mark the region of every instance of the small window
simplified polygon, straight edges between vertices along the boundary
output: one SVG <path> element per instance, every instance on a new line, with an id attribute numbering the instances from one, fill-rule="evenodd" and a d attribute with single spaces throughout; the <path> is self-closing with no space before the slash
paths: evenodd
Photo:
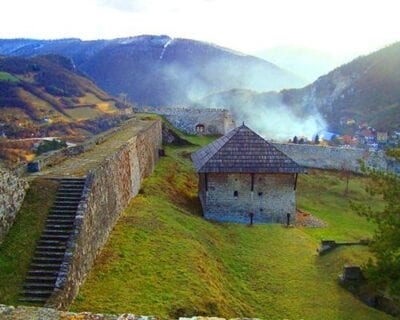
<path id="1" fill-rule="evenodd" d="M 205 131 L 205 126 L 202 124 L 197 124 L 195 128 L 196 133 L 201 134 L 203 134 Z"/>
<path id="2" fill-rule="evenodd" d="M 234 197 L 237 198 L 238 198 L 238 191 L 234 191 Z"/>
<path id="3" fill-rule="evenodd" d="M 258 192 L 258 196 L 261 197 L 263 194 L 263 192 Z"/>

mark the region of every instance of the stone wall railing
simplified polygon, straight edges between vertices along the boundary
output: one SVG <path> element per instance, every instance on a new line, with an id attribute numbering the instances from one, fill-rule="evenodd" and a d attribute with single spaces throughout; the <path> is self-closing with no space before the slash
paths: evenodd
<path id="1" fill-rule="evenodd" d="M 58 308 L 65 308 L 73 301 L 92 266 L 97 255 L 104 245 L 110 233 L 118 219 L 131 200 L 139 191 L 142 180 L 153 172 L 157 161 L 162 139 L 161 120 L 156 120 L 152 125 L 127 141 L 121 148 L 102 162 L 99 166 L 88 173 L 81 203 L 80 203 L 74 225 L 74 233 L 69 241 L 62 268 L 57 280 L 56 289 L 46 305 Z"/>
<path id="2" fill-rule="evenodd" d="M 12 173 L 4 169 L 0 169 L 0 243 L 4 240 L 5 236 L 8 232 L 12 225 L 21 206 L 23 202 L 28 184 L 26 181 L 18 177 Z"/>
<path id="3" fill-rule="evenodd" d="M 147 112 L 160 114 L 165 115 L 163 114 L 177 115 L 187 113 L 205 114 L 210 113 L 220 113 L 229 112 L 228 109 L 216 108 L 199 108 L 177 107 L 172 107 L 174 108 L 168 107 L 140 107 L 137 111 L 143 112 Z"/>
<path id="4" fill-rule="evenodd" d="M 82 143 L 75 146 L 53 151 L 46 153 L 35 158 L 35 160 L 28 164 L 30 166 L 39 170 L 39 171 L 46 167 L 54 165 L 64 160 L 71 155 L 75 155 L 83 153 L 92 149 L 98 144 L 100 144 L 112 136 L 116 133 L 122 130 L 127 126 L 131 125 L 136 119 L 134 116 L 133 119 L 129 119 L 119 126 L 114 127 L 108 130 L 93 137 Z M 13 170 L 16 175 L 20 176 L 27 172 L 27 164 L 26 163 L 19 166 Z"/>

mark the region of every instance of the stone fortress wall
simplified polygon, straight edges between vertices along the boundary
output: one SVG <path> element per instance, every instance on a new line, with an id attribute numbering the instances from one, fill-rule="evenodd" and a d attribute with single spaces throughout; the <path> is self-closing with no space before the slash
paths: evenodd
<path id="1" fill-rule="evenodd" d="M 376 169 L 400 173 L 399 167 L 398 163 L 387 158 L 383 151 L 372 152 L 363 149 L 349 148 L 345 148 L 322 146 L 297 144 L 281 143 L 273 143 L 276 147 L 294 160 L 299 164 L 306 167 L 313 168 L 333 170 L 347 170 L 355 172 L 360 172 L 360 161 L 364 161 L 367 166 Z"/>
<path id="2" fill-rule="evenodd" d="M 142 112 L 155 113 L 164 116 L 167 120 L 171 122 L 174 127 L 188 134 L 221 135 L 225 134 L 236 127 L 236 125 L 231 113 L 225 109 L 218 109 L 178 108 L 148 107 L 143 107 L 139 109 Z"/>
<path id="3" fill-rule="evenodd" d="M 68 243 L 68 247 L 61 270 L 57 279 L 56 288 L 46 305 L 58 308 L 65 308 L 73 301 L 90 270 L 96 257 L 108 239 L 109 235 L 118 219 L 128 205 L 131 199 L 138 194 L 142 180 L 153 172 L 161 146 L 162 138 L 161 120 L 155 120 L 153 124 L 130 139 L 115 152 L 107 158 L 87 175 L 85 187 L 81 203 L 80 203 L 75 221 L 74 234 Z"/>
<path id="4" fill-rule="evenodd" d="M 26 190 L 28 186 L 28 183 L 7 170 L 0 168 L 0 243 L 3 241 L 5 236 L 11 227 L 16 217 L 16 215 L 21 206 L 24 199 Z"/>

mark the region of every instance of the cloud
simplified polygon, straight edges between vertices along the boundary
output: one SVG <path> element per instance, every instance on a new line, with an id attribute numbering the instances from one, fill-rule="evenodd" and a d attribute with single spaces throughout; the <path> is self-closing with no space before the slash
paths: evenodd
<path id="1" fill-rule="evenodd" d="M 148 6 L 145 0 L 97 0 L 98 5 L 115 9 L 120 11 L 127 12 L 141 12 L 146 10 Z"/>

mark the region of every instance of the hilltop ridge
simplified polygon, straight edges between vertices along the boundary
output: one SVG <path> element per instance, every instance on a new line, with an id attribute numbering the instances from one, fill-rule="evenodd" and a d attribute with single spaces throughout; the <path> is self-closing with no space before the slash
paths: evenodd
<path id="1" fill-rule="evenodd" d="M 307 83 L 295 75 L 265 60 L 213 44 L 204 42 L 180 38 L 173 39 L 168 36 L 143 35 L 141 36 L 104 40 L 85 41 L 78 39 L 45 40 L 23 39 L 14 39 L 0 40 L 0 54 L 19 56 L 34 56 L 42 54 L 61 54 L 72 59 L 78 68 L 93 79 L 101 88 L 113 95 L 126 94 L 130 100 L 141 105 L 170 105 L 187 104 L 214 92 L 238 88 L 244 88 L 261 91 L 278 90 L 285 88 L 302 87 Z"/>

